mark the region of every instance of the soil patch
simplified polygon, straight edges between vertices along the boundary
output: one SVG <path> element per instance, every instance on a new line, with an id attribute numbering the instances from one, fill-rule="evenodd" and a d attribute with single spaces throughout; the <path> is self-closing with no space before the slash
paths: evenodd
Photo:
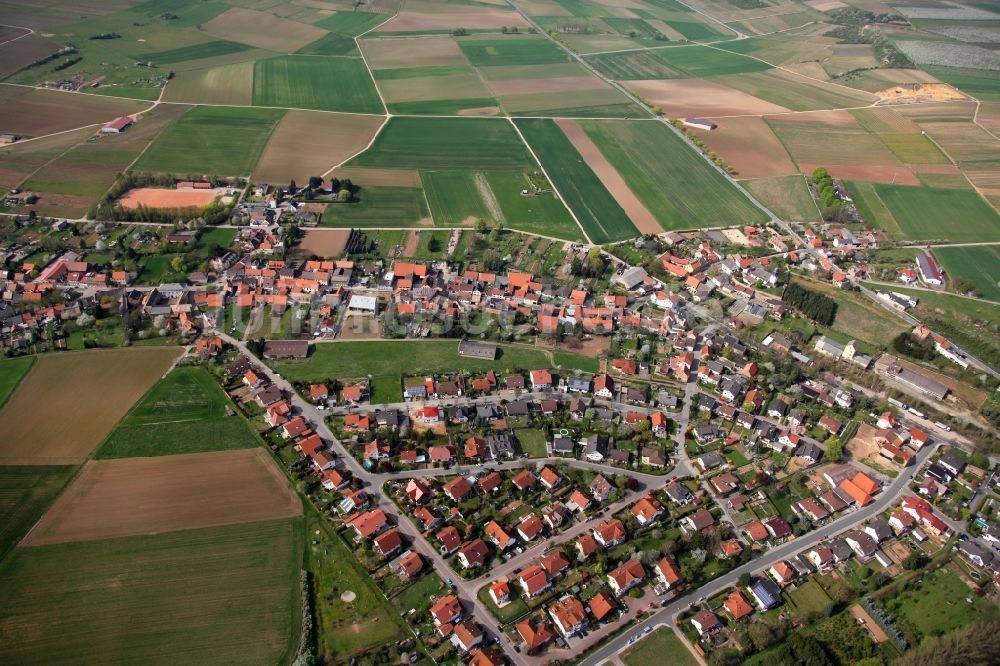
<path id="1" fill-rule="evenodd" d="M 419 232 L 415 231 L 409 231 L 407 234 L 406 242 L 404 247 L 402 256 L 407 257 L 415 256 L 417 250 L 419 245 Z"/>
<path id="2" fill-rule="evenodd" d="M 874 643 L 878 644 L 888 641 L 889 637 L 881 627 L 861 606 L 856 604 L 850 608 L 850 614 L 854 617 L 866 628 Z"/>
<path id="3" fill-rule="evenodd" d="M 219 188 L 203 190 L 185 190 L 161 188 L 135 188 L 125 193 L 117 202 L 120 207 L 129 210 L 134 210 L 140 207 L 153 208 L 206 207 L 225 192 L 225 188 Z"/>
<path id="4" fill-rule="evenodd" d="M 655 217 L 630 189 L 624 180 L 576 121 L 561 119 L 556 122 L 589 166 L 632 221 L 636 228 L 642 233 L 661 233 L 663 229 Z"/>
<path id="5" fill-rule="evenodd" d="M 667 116 L 676 117 L 698 116 L 707 117 L 734 115 L 760 115 L 787 112 L 787 108 L 705 79 L 692 78 L 671 80 L 642 80 L 626 82 L 626 86 L 634 92 L 662 108 Z"/>
<path id="6" fill-rule="evenodd" d="M 305 231 L 304 236 L 298 247 L 299 251 L 307 255 L 312 254 L 323 258 L 334 257 L 339 257 L 343 251 L 350 233 L 347 229 L 316 229 Z"/>
<path id="7" fill-rule="evenodd" d="M 20 544 L 26 546 L 113 538 L 276 519 L 301 515 L 301 501 L 289 486 L 286 479 L 263 448 L 154 457 L 89 461 L 77 477 Z"/>
<path id="8" fill-rule="evenodd" d="M 968 97 L 946 83 L 914 83 L 910 84 L 902 84 L 874 92 L 880 99 L 880 104 L 888 103 L 901 104 L 934 101 L 945 101 L 966 100 Z"/>

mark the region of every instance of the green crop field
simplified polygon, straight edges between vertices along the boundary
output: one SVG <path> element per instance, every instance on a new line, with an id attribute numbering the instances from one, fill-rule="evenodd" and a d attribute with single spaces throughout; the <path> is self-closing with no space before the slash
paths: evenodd
<path id="1" fill-rule="evenodd" d="M 912 240 L 944 239 L 956 242 L 994 241 L 1000 239 L 1000 215 L 991 207 L 972 189 L 941 189 L 876 183 L 872 185 L 876 201 L 867 201 L 869 194 L 864 194 L 865 203 L 859 207 L 863 214 L 882 203 L 898 225 L 903 237 Z M 879 217 L 876 212 L 876 219 L 868 222 L 875 224 Z"/>
<path id="2" fill-rule="evenodd" d="M 150 61 L 159 65 L 202 59 L 242 52 L 252 48 L 244 44 L 223 40 L 218 40 L 200 44 L 157 52 L 145 53 L 135 56 L 135 60 Z"/>
<path id="3" fill-rule="evenodd" d="M 339 11 L 318 21 L 312 25 L 334 32 L 353 37 L 364 33 L 374 28 L 389 18 L 389 14 L 358 11 Z"/>
<path id="4" fill-rule="evenodd" d="M 670 68 L 681 71 L 691 77 L 702 77 L 763 71 L 771 69 L 771 65 L 752 58 L 705 46 L 692 46 L 683 48 L 670 48 L 660 49 L 655 51 L 656 56 L 665 62 Z"/>
<path id="5" fill-rule="evenodd" d="M 171 21 L 171 25 L 178 27 L 193 27 L 209 21 L 216 16 L 230 9 L 230 5 L 212 0 L 150 0 L 130 8 L 130 14 L 141 14 L 148 18 L 158 17 L 168 12 L 175 16 Z"/>
<path id="6" fill-rule="evenodd" d="M 765 221 L 767 216 L 732 185 L 726 178 L 712 167 L 669 128 L 660 123 L 620 121 L 580 121 L 581 125 L 637 196 L 653 214 L 665 230 L 753 223 Z"/>
<path id="7" fill-rule="evenodd" d="M 679 78 L 685 76 L 680 70 L 669 66 L 664 58 L 659 57 L 655 51 L 644 50 L 631 52 L 599 54 L 585 57 L 587 61 L 605 76 L 618 80 L 638 80 Z"/>
<path id="8" fill-rule="evenodd" d="M 605 17 L 601 20 L 615 30 L 615 31 L 624 36 L 630 36 L 634 33 L 636 37 L 653 38 L 659 32 L 643 19 L 618 18 L 614 17 Z"/>
<path id="9" fill-rule="evenodd" d="M 300 48 L 296 53 L 302 55 L 343 56 L 355 56 L 360 58 L 360 51 L 354 38 L 344 35 L 336 33 L 327 33 L 323 37 Z"/>
<path id="10" fill-rule="evenodd" d="M 7 554 L 41 517 L 47 508 L 66 485 L 77 469 L 75 466 L 33 466 L 0 466 L 0 561 L 4 558 Z"/>
<path id="11" fill-rule="evenodd" d="M 36 357 L 31 356 L 22 357 L 0 361 L 0 408 L 6 402 L 17 386 L 33 365 Z"/>
<path id="12" fill-rule="evenodd" d="M 284 113 L 281 109 L 273 109 L 198 106 L 190 110 L 165 129 L 136 163 L 133 168 L 138 171 L 170 172 L 178 174 L 201 174 L 238 175 L 251 173 L 273 129 Z"/>
<path id="13" fill-rule="evenodd" d="M 994 246 L 971 246 L 967 247 L 942 247 L 934 248 L 933 253 L 945 270 L 949 278 L 962 278 L 974 284 L 983 297 L 990 300 L 1000 301 L 1000 247 Z"/>
<path id="14" fill-rule="evenodd" d="M 329 204 L 321 222 L 322 226 L 349 227 L 366 227 L 379 226 L 396 227 L 427 224 L 429 217 L 427 206 L 422 189 L 418 187 L 379 186 L 362 186 L 358 194 L 358 201 L 345 204 Z"/>
<path id="15" fill-rule="evenodd" d="M 643 639 L 632 648 L 622 655 L 622 661 L 628 666 L 644 666 L 651 663 L 668 663 L 674 666 L 697 666 L 699 663 L 677 636 L 673 633 L 669 627 L 660 627 Z"/>
<path id="16" fill-rule="evenodd" d="M 237 656 L 242 663 L 291 663 L 299 640 L 300 596 L 299 578 L 304 555 L 301 519 L 244 524 L 160 534 L 16 549 L 0 566 L 0 661 L 7 663 L 74 662 L 83 655 L 95 663 L 225 663 Z"/>
<path id="17" fill-rule="evenodd" d="M 501 210 L 505 225 L 510 228 L 552 237 L 578 241 L 584 240 L 580 227 L 572 217 L 564 204 L 551 193 L 545 193 L 533 196 L 522 196 L 521 191 L 527 187 L 526 177 L 522 173 L 508 172 L 489 172 L 484 176 Z"/>
<path id="18" fill-rule="evenodd" d="M 394 379 L 397 394 L 373 396 L 373 401 L 387 401 L 400 399 L 399 379 L 403 373 L 414 374 L 425 372 L 474 371 L 517 369 L 526 370 L 551 367 L 546 355 L 539 350 L 515 346 L 499 346 L 496 361 L 490 361 L 458 356 L 458 340 L 406 340 L 400 341 L 364 341 L 317 345 L 310 359 L 297 361 L 271 361 L 268 365 L 291 381 L 319 382 L 334 378 L 339 379 L 362 378 L 370 375 L 375 378 Z M 566 367 L 591 372 L 598 372 L 598 358 L 566 353 L 562 358 Z"/>
<path id="19" fill-rule="evenodd" d="M 559 127 L 551 120 L 517 120 L 517 125 L 541 162 L 559 193 L 575 214 L 594 243 L 602 243 L 636 237 L 639 233 L 621 207 L 610 194 Z"/>
<path id="20" fill-rule="evenodd" d="M 469 61 L 476 66 L 537 65 L 568 62 L 569 57 L 560 47 L 546 38 L 521 35 L 511 35 L 501 38 L 472 38 L 458 40 L 459 45 Z"/>
<path id="21" fill-rule="evenodd" d="M 903 235 L 902 229 L 892 213 L 878 195 L 875 183 L 860 181 L 847 181 L 847 186 L 857 208 L 865 222 L 884 231 L 889 235 L 899 237 Z"/>
<path id="22" fill-rule="evenodd" d="M 383 107 L 369 72 L 363 61 L 351 58 L 323 58 L 290 55 L 256 61 L 254 73 L 253 100 L 254 105 L 360 113 L 383 113 Z"/>
<path id="23" fill-rule="evenodd" d="M 801 175 L 767 178 L 741 181 L 742 185 L 760 202 L 778 216 L 785 220 L 794 221 L 819 222 L 821 217 L 820 212 L 806 183 L 805 178 Z"/>
<path id="24" fill-rule="evenodd" d="M 925 135 L 921 133 L 877 133 L 878 138 L 903 162 L 907 164 L 950 164 L 947 156 Z"/>
<path id="25" fill-rule="evenodd" d="M 470 172 L 452 171 L 425 171 L 421 173 L 421 178 L 435 223 L 439 225 L 450 226 L 472 222 L 476 219 L 482 219 L 491 222 L 496 222 L 477 188 L 477 177 L 481 179 L 483 175 Z"/>
<path id="26" fill-rule="evenodd" d="M 723 33 L 704 23 L 689 21 L 665 20 L 664 22 L 672 28 L 680 33 L 687 39 L 691 41 L 701 41 L 714 40 L 726 37 L 731 37 L 731 35 Z"/>
<path id="27" fill-rule="evenodd" d="M 345 166 L 359 166 L 406 169 L 453 170 L 467 170 L 519 169 L 532 165 L 531 157 L 508 120 L 500 119 L 476 118 L 425 118 L 393 117 L 368 149 Z"/>
<path id="28" fill-rule="evenodd" d="M 97 459 L 165 455 L 256 447 L 258 441 L 243 418 L 238 415 L 226 416 L 226 408 L 232 404 L 210 374 L 201 368 L 181 367 L 173 370 L 152 388 L 142 400 L 121 422 L 94 454 Z"/>

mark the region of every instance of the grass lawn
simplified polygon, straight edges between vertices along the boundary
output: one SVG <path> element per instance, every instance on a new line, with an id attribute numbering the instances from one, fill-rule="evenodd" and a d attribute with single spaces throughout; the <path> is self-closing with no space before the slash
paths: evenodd
<path id="1" fill-rule="evenodd" d="M 0 466 L 0 561 L 4 558 L 7 554 L 38 520 L 76 471 L 77 466 Z"/>
<path id="2" fill-rule="evenodd" d="M 327 523 L 310 510 L 306 517 L 306 530 L 309 538 L 306 555 L 309 570 L 313 577 L 313 601 L 315 609 L 319 649 L 319 656 L 323 662 L 349 662 L 351 658 L 390 641 L 401 641 L 405 636 L 397 615 L 397 609 L 388 605 L 372 581 L 360 566 L 354 555 L 331 529 Z M 341 602 L 340 595 L 349 590 L 357 595 L 352 603 Z"/>
<path id="3" fill-rule="evenodd" d="M 211 376 L 205 370 L 195 367 L 181 367 L 175 369 L 149 391 L 143 399 L 121 422 L 96 452 L 96 459 L 162 455 L 245 448 L 258 445 L 258 440 L 240 415 L 226 416 L 226 407 L 230 405 L 229 399 Z"/>
<path id="4" fill-rule="evenodd" d="M 375 185 L 361 187 L 357 194 L 357 202 L 328 204 L 321 222 L 322 226 L 342 227 L 349 228 L 373 226 L 419 226 L 420 220 L 430 220 L 424 193 L 421 188 Z"/>
<path id="5" fill-rule="evenodd" d="M 393 117 L 381 132 L 369 150 L 355 158 L 346 165 L 403 169 L 462 170 L 522 169 L 531 165 L 533 161 L 508 120 L 502 119 L 480 118 L 427 118 Z"/>
<path id="6" fill-rule="evenodd" d="M 777 215 L 785 220 L 794 221 L 816 222 L 820 221 L 820 213 L 802 174 L 789 176 L 748 180 L 740 182 L 755 198 Z"/>
<path id="7" fill-rule="evenodd" d="M 541 162 L 543 167 L 567 205 L 572 209 L 592 241 L 597 244 L 632 238 L 640 234 L 625 212 L 604 186 L 594 172 L 585 162 L 571 142 L 553 120 L 530 120 L 518 119 L 517 125 Z"/>
<path id="8" fill-rule="evenodd" d="M 426 614 L 432 604 L 430 599 L 432 595 L 441 595 L 445 590 L 443 582 L 438 574 L 432 571 L 423 575 L 414 583 L 401 592 L 392 599 L 393 606 L 401 612 L 406 612 L 414 608 L 418 614 Z"/>
<path id="9" fill-rule="evenodd" d="M 367 68 L 362 60 L 350 58 L 327 58 L 290 55 L 256 61 L 254 73 L 253 100 L 254 105 L 361 113 L 383 113 L 383 106 Z"/>
<path id="10" fill-rule="evenodd" d="M 515 435 L 521 446 L 522 451 L 530 458 L 543 458 L 547 456 L 546 438 L 543 429 L 519 429 L 515 431 Z"/>
<path id="11" fill-rule="evenodd" d="M 181 174 L 246 175 L 251 173 L 273 129 L 285 112 L 279 109 L 198 106 L 190 110 L 165 129 L 134 165 L 134 170 L 141 171 L 170 172 Z"/>
<path id="12" fill-rule="evenodd" d="M 628 666 L 644 666 L 655 663 L 668 663 L 672 666 L 698 666 L 699 663 L 671 629 L 661 626 L 622 655 L 622 661 Z"/>
<path id="13" fill-rule="evenodd" d="M 5 403 L 20 382 L 35 362 L 36 357 L 31 356 L 22 357 L 0 361 L 0 408 Z"/>
<path id="14" fill-rule="evenodd" d="M 824 610 L 831 601 L 830 597 L 814 579 L 811 578 L 786 595 L 798 616 L 803 617 L 812 613 L 818 613 Z"/>
<path id="15" fill-rule="evenodd" d="M 991 300 L 1000 301 L 1000 247 L 994 246 L 972 246 L 968 247 L 946 247 L 934 248 L 933 254 L 942 265 L 949 277 L 956 278 L 963 278 L 975 284 L 984 298 Z"/>
<path id="16" fill-rule="evenodd" d="M 316 382 L 330 379 L 361 378 L 368 376 L 386 381 L 375 385 L 388 387 L 390 379 L 393 383 L 392 400 L 400 399 L 399 379 L 402 373 L 417 374 L 424 372 L 444 372 L 461 370 L 483 372 L 489 369 L 528 369 L 550 367 L 547 357 L 539 350 L 510 346 L 499 346 L 497 359 L 493 362 L 457 356 L 458 340 L 411 340 L 407 341 L 371 341 L 343 342 L 316 345 L 314 352 L 309 359 L 297 361 L 273 361 L 268 364 L 290 380 Z M 597 372 L 597 358 L 564 353 L 556 359 L 567 367 L 592 372 Z M 373 402 L 378 402 L 383 397 L 374 395 Z"/>
<path id="17" fill-rule="evenodd" d="M 923 576 L 915 588 L 901 592 L 896 598 L 886 599 L 883 603 L 887 611 L 901 622 L 901 629 L 911 637 L 913 644 L 918 644 L 926 638 L 947 633 L 980 619 L 996 619 L 1000 614 L 996 606 L 975 596 L 971 591 L 946 565 Z M 970 597 L 973 603 L 966 602 Z"/>
<path id="18" fill-rule="evenodd" d="M 504 625 L 511 623 L 526 614 L 529 610 L 527 603 L 519 597 L 507 604 L 502 608 L 498 608 L 489 595 L 489 585 L 484 585 L 476 595 L 482 605 L 495 617 Z"/>
<path id="19" fill-rule="evenodd" d="M 851 338 L 879 347 L 887 345 L 896 335 L 909 328 L 904 321 L 896 317 L 865 297 L 839 289 L 828 284 L 796 277 L 795 281 L 810 289 L 822 292 L 837 302 L 837 315 L 831 328 L 820 327 L 820 332 L 845 343 Z"/>
<path id="20" fill-rule="evenodd" d="M 764 222 L 767 216 L 729 182 L 725 177 L 710 165 L 669 128 L 659 123 L 619 121 L 580 121 L 581 125 L 640 200 L 653 214 L 665 230 Z"/>
<path id="21" fill-rule="evenodd" d="M 165 663 L 193 662 L 216 663 L 231 661 L 236 653 L 244 663 L 285 663 L 293 661 L 299 640 L 300 596 L 299 576 L 302 565 L 302 524 L 299 518 L 160 534 L 16 549 L 0 566 L 0 659 L 5 663 L 71 662 L 85 655 L 96 663 L 128 662 Z"/>

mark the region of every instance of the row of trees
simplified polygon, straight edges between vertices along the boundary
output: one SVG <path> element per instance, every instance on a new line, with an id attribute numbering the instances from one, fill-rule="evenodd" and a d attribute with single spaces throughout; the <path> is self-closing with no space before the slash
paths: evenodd
<path id="1" fill-rule="evenodd" d="M 811 319 L 824 326 L 832 325 L 836 317 L 838 303 L 829 297 L 819 292 L 813 291 L 793 282 L 788 285 L 784 291 L 783 298 Z"/>

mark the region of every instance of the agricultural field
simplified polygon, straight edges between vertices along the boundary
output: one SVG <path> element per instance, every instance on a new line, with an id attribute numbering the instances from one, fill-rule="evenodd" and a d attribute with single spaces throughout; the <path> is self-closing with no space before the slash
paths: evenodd
<path id="1" fill-rule="evenodd" d="M 541 162 L 544 169 L 558 193 L 574 213 L 592 242 L 601 243 L 635 237 L 638 232 L 626 213 L 615 200 L 557 124 L 551 120 L 516 120 L 517 126 Z"/>
<path id="2" fill-rule="evenodd" d="M 254 70 L 253 85 L 253 104 L 260 106 L 380 114 L 384 109 L 367 68 L 361 60 L 349 58 L 328 58 L 290 55 L 256 61 Z"/>
<path id="3" fill-rule="evenodd" d="M 22 542 L 22 546 L 40 546 L 68 542 L 87 541 L 288 518 L 301 515 L 303 505 L 283 474 L 263 448 L 249 450 L 210 452 L 156 457 L 89 461 Z M 149 496 L 157 497 L 157 502 L 142 501 Z"/>
<path id="4" fill-rule="evenodd" d="M 586 131 L 665 229 L 682 229 L 764 221 L 765 215 L 669 128 L 659 123 L 619 121 L 580 121 Z"/>
<path id="5" fill-rule="evenodd" d="M 77 466 L 52 466 L 40 465 L 20 466 L 0 465 L 0 561 L 35 524 L 77 471 Z"/>
<path id="6" fill-rule="evenodd" d="M 227 408 L 233 410 L 229 399 L 211 376 L 202 368 L 182 367 L 173 369 L 168 376 L 157 383 L 134 409 L 121 422 L 102 444 L 94 456 L 98 459 L 168 455 L 216 450 L 249 448 L 258 445 L 258 441 L 246 422 L 238 415 L 227 415 Z"/>
<path id="7" fill-rule="evenodd" d="M 503 223 L 510 228 L 557 238 L 578 241 L 583 241 L 583 236 L 580 228 L 562 201 L 550 192 L 526 196 L 521 194 L 526 186 L 526 178 L 524 174 L 511 172 L 486 172 L 485 180 L 499 207 Z"/>
<path id="8" fill-rule="evenodd" d="M 204 661 L 222 663 L 239 654 L 246 663 L 275 663 L 292 661 L 299 639 L 300 597 L 299 579 L 303 556 L 303 536 L 300 518 L 171 532 L 155 535 L 18 548 L 0 564 L 0 660 L 9 663 L 76 660 L 81 654 L 102 663 L 130 660 L 153 662 Z"/>
<path id="9" fill-rule="evenodd" d="M 851 183 L 849 187 L 862 214 L 868 222 L 883 229 L 889 234 L 912 240 L 925 240 L 944 239 L 955 242 L 974 242 L 996 240 L 1000 232 L 1000 215 L 992 208 L 972 189 L 939 189 L 901 185 Z M 960 221 L 943 228 L 942 220 L 952 219 Z"/>
<path id="10" fill-rule="evenodd" d="M 356 195 L 357 200 L 349 203 L 336 203 L 328 204 L 322 219 L 321 225 L 347 228 L 358 227 L 387 227 L 430 226 L 432 222 L 423 190 L 418 187 L 406 187 L 375 185 L 369 186 L 362 185 Z"/>
<path id="11" fill-rule="evenodd" d="M 436 224 L 444 226 L 451 226 L 463 224 L 473 224 L 480 219 L 494 224 L 500 216 L 497 204 L 490 191 L 483 191 L 481 183 L 486 182 L 482 173 L 451 171 L 424 171 L 421 175 L 424 190 Z"/>
<path id="12" fill-rule="evenodd" d="M 750 194 L 770 210 L 783 219 L 791 221 L 820 222 L 820 212 L 807 184 L 804 176 L 799 175 L 740 181 Z"/>
<path id="13" fill-rule="evenodd" d="M 346 167 L 357 166 L 397 169 L 460 170 L 468 169 L 489 170 L 518 169 L 532 165 L 531 158 L 510 122 L 506 120 L 479 118 L 428 118 L 394 117 L 388 123 L 368 150 L 347 163 Z"/>
<path id="14" fill-rule="evenodd" d="M 299 183 L 305 184 L 311 176 L 323 175 L 333 167 L 349 159 L 364 149 L 375 136 L 384 122 L 383 118 L 376 116 L 345 114 L 339 115 L 309 111 L 291 110 L 286 113 L 274 130 L 254 170 L 253 177 L 255 181 L 271 183 L 286 183 L 293 178 Z M 309 150 L 302 150 L 302 145 L 309 145 Z"/>
<path id="15" fill-rule="evenodd" d="M 498 38 L 493 37 L 485 38 L 473 37 L 458 40 L 458 44 L 468 60 L 473 66 L 542 65 L 569 62 L 569 56 L 555 44 L 546 38 L 523 35 Z"/>
<path id="16" fill-rule="evenodd" d="M 239 175 L 251 173 L 276 125 L 285 112 L 278 109 L 198 106 L 187 112 L 165 129 L 133 166 L 133 170 L 189 174 Z"/>
<path id="17" fill-rule="evenodd" d="M 971 246 L 969 247 L 942 247 L 934 248 L 933 253 L 944 269 L 949 278 L 962 278 L 975 285 L 984 298 L 995 301 L 1000 301 L 1000 246 Z"/>
<path id="18" fill-rule="evenodd" d="M 32 138 L 81 127 L 85 125 L 94 125 L 94 130 L 98 129 L 97 125 L 109 122 L 120 116 L 135 114 L 147 109 L 149 105 L 141 102 L 91 95 L 70 96 L 66 93 L 50 90 L 34 90 L 27 88 L 3 87 L 0 91 L 0 115 L 3 119 L 4 130 Z"/>
<path id="19" fill-rule="evenodd" d="M 676 48 L 660 49 L 654 52 L 656 56 L 665 62 L 670 68 L 679 72 L 684 76 L 693 78 L 766 71 L 772 68 L 769 64 L 752 58 L 705 46 L 693 46 L 688 48 Z"/>
<path id="20" fill-rule="evenodd" d="M 32 356 L 21 357 L 0 361 L 0 408 L 4 405 L 19 384 L 35 362 L 36 357 Z"/>
<path id="21" fill-rule="evenodd" d="M 311 357 L 304 361 L 273 361 L 268 364 L 283 376 L 293 381 L 317 382 L 333 378 L 343 379 L 364 377 L 370 374 L 376 378 L 392 378 L 398 389 L 400 376 L 404 373 L 463 371 L 485 371 L 489 369 L 552 367 L 543 351 L 516 346 L 499 346 L 496 361 L 480 360 L 458 356 L 457 349 L 458 342 L 454 340 L 428 340 L 424 341 L 364 341 L 339 343 L 334 345 L 317 345 Z M 597 358 L 566 353 L 560 362 L 564 367 L 596 373 L 598 367 Z M 396 395 L 373 395 L 372 402 L 387 402 L 400 397 Z"/>
<path id="22" fill-rule="evenodd" d="M 248 106 L 252 103 L 253 94 L 254 62 L 250 60 L 213 67 L 178 72 L 167 87 L 163 99 L 176 102 Z"/>
<path id="23" fill-rule="evenodd" d="M 313 25 L 338 34 L 354 37 L 362 34 L 376 27 L 390 17 L 390 15 L 381 13 L 356 11 L 337 11 L 321 20 L 313 22 Z"/>
<path id="24" fill-rule="evenodd" d="M 0 428 L 5 434 L 0 450 L 0 464 L 77 464 L 84 460 L 138 398 L 144 394 L 166 371 L 180 352 L 176 347 L 134 347 L 123 349 L 64 353 L 40 357 L 0 411 Z M 48 418 L 53 413 L 62 414 L 60 419 Z"/>

